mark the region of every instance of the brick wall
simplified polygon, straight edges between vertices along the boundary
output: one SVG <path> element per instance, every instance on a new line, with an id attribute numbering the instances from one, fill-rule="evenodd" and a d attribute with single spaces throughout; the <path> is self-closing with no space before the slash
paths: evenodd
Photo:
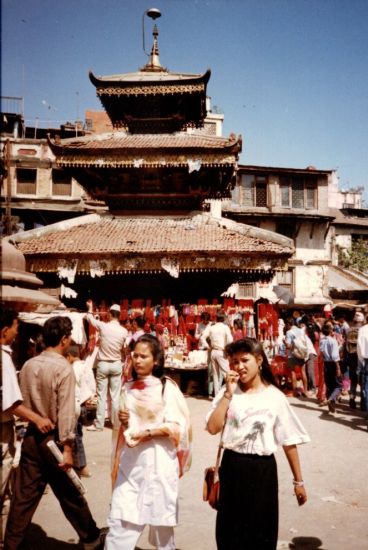
<path id="1" fill-rule="evenodd" d="M 101 133 L 113 131 L 113 127 L 109 118 L 105 111 L 95 111 L 87 110 L 85 113 L 86 128 L 94 133 Z"/>

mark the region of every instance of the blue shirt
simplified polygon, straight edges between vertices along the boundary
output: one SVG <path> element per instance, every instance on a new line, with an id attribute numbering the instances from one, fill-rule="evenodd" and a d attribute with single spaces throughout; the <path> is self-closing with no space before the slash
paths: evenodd
<path id="1" fill-rule="evenodd" d="M 304 331 L 300 328 L 296 326 L 294 326 L 286 332 L 285 339 L 285 343 L 287 346 L 287 354 L 289 358 L 295 357 L 294 356 L 292 350 L 294 341 L 297 337 L 301 338 L 305 335 Z"/>
<path id="2" fill-rule="evenodd" d="M 339 350 L 339 346 L 337 340 L 331 336 L 326 336 L 320 339 L 320 350 L 323 356 L 324 361 L 332 362 L 336 362 L 340 360 Z"/>

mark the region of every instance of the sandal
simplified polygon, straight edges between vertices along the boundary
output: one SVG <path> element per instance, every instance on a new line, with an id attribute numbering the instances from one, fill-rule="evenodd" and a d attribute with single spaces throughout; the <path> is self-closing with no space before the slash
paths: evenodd
<path id="1" fill-rule="evenodd" d="M 86 465 L 85 467 L 81 469 L 77 472 L 80 477 L 84 477 L 89 478 L 87 477 L 92 477 L 92 474 L 88 469 Z"/>

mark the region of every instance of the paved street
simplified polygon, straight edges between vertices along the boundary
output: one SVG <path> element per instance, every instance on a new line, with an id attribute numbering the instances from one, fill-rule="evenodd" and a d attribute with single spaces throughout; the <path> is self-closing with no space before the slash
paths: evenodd
<path id="1" fill-rule="evenodd" d="M 340 405 L 338 418 L 334 418 L 322 411 L 312 399 L 301 400 L 290 398 L 292 404 L 311 435 L 312 442 L 299 448 L 309 499 L 304 507 L 298 508 L 293 492 L 290 471 L 282 451 L 278 452 L 280 491 L 280 523 L 278 548 L 295 548 L 301 550 L 362 550 L 367 548 L 368 534 L 368 485 L 366 475 L 367 471 L 368 439 L 367 425 L 361 412 L 349 410 L 345 401 Z M 192 416 L 194 431 L 194 448 L 192 470 L 181 480 L 180 505 L 180 523 L 176 529 L 177 550 L 215 550 L 214 531 L 215 513 L 201 498 L 203 469 L 214 462 L 218 436 L 211 436 L 204 431 L 204 418 L 210 402 L 203 398 L 189 397 L 188 401 Z M 110 494 L 109 468 L 111 431 L 106 429 L 102 432 L 85 432 L 85 445 L 93 477 L 83 480 L 88 490 L 87 498 L 94 516 L 100 526 L 106 525 Z M 33 550 L 71 550 L 79 547 L 76 534 L 65 519 L 55 498 L 51 491 L 44 496 L 34 517 L 28 539 Z M 144 532 L 137 547 L 143 550 L 152 549 Z"/>

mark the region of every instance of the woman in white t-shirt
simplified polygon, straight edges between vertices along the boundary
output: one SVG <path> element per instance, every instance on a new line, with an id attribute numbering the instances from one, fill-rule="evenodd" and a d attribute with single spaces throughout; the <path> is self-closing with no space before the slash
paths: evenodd
<path id="1" fill-rule="evenodd" d="M 278 525 L 278 490 L 277 469 L 274 454 L 278 445 L 282 445 L 293 475 L 294 491 L 299 505 L 303 505 L 307 499 L 296 445 L 310 441 L 308 434 L 291 408 L 285 396 L 276 386 L 266 357 L 261 344 L 249 337 L 229 344 L 226 349 L 231 369 L 227 375 L 226 384 L 212 402 L 212 408 L 207 417 L 207 429 L 212 434 L 220 433 L 225 422 L 222 438 L 224 452 L 220 469 L 220 499 L 216 524 L 216 538 L 218 550 L 241 550 L 245 548 L 261 550 L 275 550 L 277 545 Z"/>

